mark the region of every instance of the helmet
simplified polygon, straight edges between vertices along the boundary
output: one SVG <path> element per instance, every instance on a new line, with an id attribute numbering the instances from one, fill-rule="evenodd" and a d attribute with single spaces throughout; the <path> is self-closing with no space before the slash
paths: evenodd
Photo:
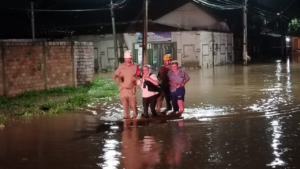
<path id="1" fill-rule="evenodd" d="M 124 58 L 132 58 L 132 52 L 130 50 L 126 50 L 124 53 Z"/>
<path id="2" fill-rule="evenodd" d="M 174 60 L 170 63 L 174 64 L 172 63 L 177 63 L 178 65 L 178 61 L 176 60 Z"/>
<path id="3" fill-rule="evenodd" d="M 171 55 L 169 54 L 165 54 L 167 55 L 164 55 L 163 59 L 164 61 L 167 60 L 171 60 Z"/>

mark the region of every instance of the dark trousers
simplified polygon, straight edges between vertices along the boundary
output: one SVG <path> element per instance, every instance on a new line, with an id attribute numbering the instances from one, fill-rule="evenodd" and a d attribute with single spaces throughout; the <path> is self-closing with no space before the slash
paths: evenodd
<path id="1" fill-rule="evenodd" d="M 156 115 L 156 111 L 155 108 L 157 100 L 158 95 L 155 95 L 147 98 L 143 98 L 143 102 L 144 114 L 146 116 L 148 116 L 148 110 L 150 104 L 150 108 L 152 115 Z"/>
<path id="2" fill-rule="evenodd" d="M 171 110 L 172 109 L 171 100 L 171 96 L 170 87 L 168 86 L 164 86 L 163 88 L 162 86 L 161 96 L 162 102 L 165 97 L 166 102 L 166 106 L 167 110 Z"/>

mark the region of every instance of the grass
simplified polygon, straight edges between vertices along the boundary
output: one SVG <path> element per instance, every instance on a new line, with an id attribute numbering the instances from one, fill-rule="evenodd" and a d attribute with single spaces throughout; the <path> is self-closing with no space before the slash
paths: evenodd
<path id="1" fill-rule="evenodd" d="M 7 116 L 18 115 L 22 116 L 29 117 L 35 116 L 43 114 L 58 114 L 65 111 L 71 110 L 75 110 L 86 105 L 90 103 L 99 101 L 99 99 L 104 98 L 116 96 L 118 93 L 118 88 L 116 84 L 108 79 L 96 78 L 93 83 L 75 88 L 76 87 L 65 87 L 39 91 L 31 91 L 25 92 L 14 98 L 9 98 L 4 96 L 0 96 L 0 111 L 6 113 L 0 114 L 0 120 L 7 119 Z"/>

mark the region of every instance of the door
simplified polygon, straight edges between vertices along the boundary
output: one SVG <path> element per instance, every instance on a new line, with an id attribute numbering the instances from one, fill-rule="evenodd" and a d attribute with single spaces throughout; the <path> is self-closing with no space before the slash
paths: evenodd
<path id="1" fill-rule="evenodd" d="M 234 61 L 233 50 L 233 46 L 232 42 L 233 44 L 233 39 L 232 34 L 227 34 L 227 60 L 225 60 L 229 63 L 233 62 Z"/>
<path id="2" fill-rule="evenodd" d="M 210 33 L 206 32 L 202 32 L 200 35 L 200 57 L 202 57 L 202 64 L 201 62 L 203 68 L 207 68 L 211 66 L 212 66 L 213 61 L 212 52 L 212 46 L 213 44 L 212 39 L 212 35 Z"/>
<path id="3" fill-rule="evenodd" d="M 115 59 L 114 48 L 108 48 L 107 51 L 107 59 L 108 61 L 107 66 L 107 70 L 110 71 L 114 71 L 115 69 Z"/>
<path id="4" fill-rule="evenodd" d="M 202 46 L 201 50 L 202 58 L 202 67 L 210 67 L 212 62 L 210 59 L 210 49 L 209 44 L 203 43 L 202 43 L 201 47 Z"/>
<path id="5" fill-rule="evenodd" d="M 101 52 L 100 57 L 100 65 L 101 71 L 105 71 L 103 70 L 107 71 L 107 67 L 106 60 L 107 62 L 106 58 L 107 59 L 105 55 L 105 52 Z"/>
<path id="6" fill-rule="evenodd" d="M 212 33 L 212 49 L 213 65 L 215 66 L 220 64 L 220 34 L 218 33 Z"/>
<path id="7" fill-rule="evenodd" d="M 114 48 L 110 47 L 111 48 L 107 48 L 107 58 L 108 62 L 107 67 L 108 71 L 113 71 L 117 69 L 116 65 L 115 64 L 117 61 L 117 67 L 121 62 L 122 64 L 123 60 L 124 56 L 123 58 L 124 53 L 127 49 L 127 47 L 121 47 L 117 48 L 118 52 L 118 60 L 115 60 L 115 55 Z"/>
<path id="8" fill-rule="evenodd" d="M 212 45 L 212 57 L 214 61 L 214 65 L 218 65 L 219 63 L 219 58 L 218 51 L 219 45 L 214 43 Z"/>
<path id="9" fill-rule="evenodd" d="M 100 60 L 98 54 L 98 48 L 94 48 L 94 68 L 95 72 L 98 72 L 99 70 L 100 64 Z"/>
<path id="10" fill-rule="evenodd" d="M 163 57 L 161 53 L 162 53 L 162 45 L 160 44 L 153 44 L 152 47 L 153 51 L 152 55 L 153 53 L 153 60 L 152 65 L 153 63 L 153 68 L 154 70 L 158 70 L 158 69 L 163 62 L 162 63 L 163 58 L 161 57 Z"/>
<path id="11" fill-rule="evenodd" d="M 159 68 L 163 63 L 163 56 L 166 54 L 171 54 L 172 61 L 177 59 L 176 46 L 178 44 L 174 43 L 168 43 L 158 42 L 156 43 L 152 43 L 148 45 L 147 56 L 147 64 L 152 66 L 152 69 L 155 70 Z M 134 44 L 133 45 L 133 49 L 134 47 L 133 54 L 134 62 L 139 64 L 141 67 L 142 61 L 142 44 L 138 43 Z"/>
<path id="12" fill-rule="evenodd" d="M 171 54 L 171 59 L 173 60 L 177 60 L 177 50 L 176 46 L 177 48 L 177 43 L 175 42 L 173 43 L 165 43 L 161 44 L 163 45 L 162 57 L 164 56 L 166 54 Z M 160 59 L 162 60 L 163 58 Z"/>
<path id="13" fill-rule="evenodd" d="M 220 64 L 225 64 L 227 59 L 226 56 L 227 58 L 227 52 L 226 48 L 227 40 L 227 35 L 222 33 L 221 33 L 219 37 L 220 44 L 219 49 L 220 60 Z"/>
<path id="14" fill-rule="evenodd" d="M 195 47 L 196 46 L 191 44 L 189 45 L 184 45 L 183 48 L 182 65 L 183 67 L 188 68 L 195 67 L 195 68 L 199 65 L 199 61 L 196 55 Z"/>

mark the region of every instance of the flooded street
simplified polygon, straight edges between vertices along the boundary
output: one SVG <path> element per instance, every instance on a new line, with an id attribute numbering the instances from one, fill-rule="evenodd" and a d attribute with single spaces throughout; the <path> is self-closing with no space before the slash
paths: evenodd
<path id="1" fill-rule="evenodd" d="M 212 69 L 192 70 L 187 70 L 191 78 L 190 82 L 186 86 L 186 99 L 185 103 L 186 109 L 182 120 L 120 121 L 122 117 L 122 109 L 118 98 L 112 98 L 105 100 L 99 105 L 90 107 L 86 110 L 48 117 L 44 116 L 28 120 L 24 119 L 13 119 L 4 123 L 5 128 L 0 128 L 0 169 L 81 169 L 85 168 L 98 169 L 144 169 L 148 168 L 159 169 L 175 168 L 206 169 L 227 169 L 280 168 L 300 168 L 300 99 L 300 63 L 285 63 L 277 62 L 268 64 L 260 64 L 245 66 L 233 65 L 219 66 Z M 99 76 L 112 78 L 112 73 L 98 75 Z M 141 96 L 138 97 L 139 112 L 141 113 Z"/>

